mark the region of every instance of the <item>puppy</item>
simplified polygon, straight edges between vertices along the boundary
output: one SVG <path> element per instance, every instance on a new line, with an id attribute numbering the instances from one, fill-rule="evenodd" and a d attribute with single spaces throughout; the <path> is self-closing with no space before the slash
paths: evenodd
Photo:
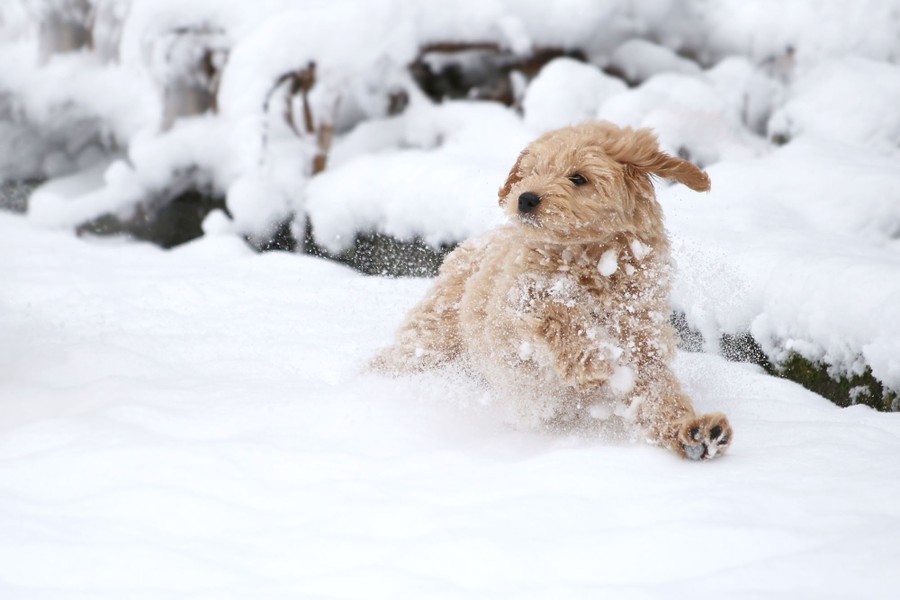
<path id="1" fill-rule="evenodd" d="M 594 122 L 548 132 L 529 145 L 518 158 L 499 194 L 499 202 L 511 223 L 461 245 L 447 257 L 429 293 L 407 316 L 392 345 L 375 358 L 372 367 L 393 374 L 419 371 L 457 362 L 480 376 L 504 397 L 513 400 L 519 417 L 533 424 L 561 424 L 614 412 L 650 441 L 694 461 L 720 456 L 731 444 L 732 429 L 722 413 L 697 415 L 670 368 L 675 350 L 674 332 L 669 324 L 670 255 L 661 208 L 655 198 L 652 176 L 676 180 L 699 192 L 710 189 L 707 175 L 689 162 L 663 154 L 651 130 L 622 128 L 606 122 Z"/>

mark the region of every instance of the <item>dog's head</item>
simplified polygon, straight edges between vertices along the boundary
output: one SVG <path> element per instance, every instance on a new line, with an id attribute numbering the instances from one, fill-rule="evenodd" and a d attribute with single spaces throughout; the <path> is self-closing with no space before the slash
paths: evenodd
<path id="1" fill-rule="evenodd" d="M 710 184 L 707 175 L 691 163 L 661 152 L 656 138 L 649 129 L 620 128 L 608 122 L 593 122 L 548 132 L 530 144 L 520 155 L 499 193 L 500 204 L 514 222 L 520 223 L 528 234 L 538 240 L 561 243 L 598 241 L 621 232 L 636 234 L 644 239 L 663 235 L 662 215 L 653 190 L 651 176 L 676 180 L 697 191 L 708 191 Z"/>

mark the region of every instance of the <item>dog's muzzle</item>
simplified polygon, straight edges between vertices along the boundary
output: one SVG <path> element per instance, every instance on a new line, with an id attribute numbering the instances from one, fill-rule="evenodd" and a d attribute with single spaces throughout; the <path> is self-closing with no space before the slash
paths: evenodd
<path id="1" fill-rule="evenodd" d="M 541 201 L 541 197 L 532 192 L 524 192 L 519 196 L 518 203 L 519 212 L 524 213 L 530 213 L 535 210 Z"/>

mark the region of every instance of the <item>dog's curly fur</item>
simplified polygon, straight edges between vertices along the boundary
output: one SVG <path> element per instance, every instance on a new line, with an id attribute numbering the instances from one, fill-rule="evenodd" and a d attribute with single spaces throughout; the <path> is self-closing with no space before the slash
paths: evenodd
<path id="1" fill-rule="evenodd" d="M 375 358 L 372 366 L 386 373 L 413 372 L 460 361 L 517 404 L 520 416 L 541 423 L 570 422 L 593 406 L 606 403 L 649 439 L 693 460 L 720 456 L 734 437 L 726 416 L 720 413 L 697 415 L 670 368 L 676 345 L 669 321 L 670 255 L 661 208 L 656 201 L 651 176 L 673 179 L 697 191 L 709 190 L 709 177 L 691 163 L 661 153 L 655 136 L 647 129 L 620 128 L 604 121 L 551 131 L 530 144 L 519 156 L 498 196 L 511 223 L 461 245 L 447 257 L 429 294 L 411 311 L 397 333 L 395 343 Z M 520 208 L 520 197 L 528 192 L 537 206 Z"/>

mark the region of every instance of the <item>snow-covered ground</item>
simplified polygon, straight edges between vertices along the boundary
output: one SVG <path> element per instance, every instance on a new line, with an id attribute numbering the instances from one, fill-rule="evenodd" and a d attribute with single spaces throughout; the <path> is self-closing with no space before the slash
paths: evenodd
<path id="1" fill-rule="evenodd" d="M 321 259 L 282 253 L 254 254 L 233 236 L 209 236 L 172 251 L 118 240 L 78 240 L 68 233 L 39 230 L 22 217 L 0 214 L 0 595 L 4 600 L 66 598 L 389 598 L 791 598 L 895 598 L 900 585 L 900 415 L 877 413 L 865 407 L 840 409 L 797 385 L 712 355 L 682 353 L 676 366 L 700 410 L 724 409 L 736 430 L 731 454 L 711 463 L 687 463 L 662 450 L 598 434 L 571 436 L 520 430 L 503 420 L 491 397 L 472 383 L 447 373 L 388 380 L 364 372 L 365 363 L 427 286 L 427 281 L 368 278 Z"/>
<path id="2" fill-rule="evenodd" d="M 900 416 L 857 406 L 842 410 L 800 386 L 717 356 L 720 336 L 750 334 L 775 363 L 793 353 L 830 365 L 832 375 L 870 373 L 895 393 L 900 383 L 900 1 L 652 0 L 544 0 L 464 0 L 448 3 L 385 0 L 93 0 L 90 19 L 81 0 L 3 0 L 0 4 L 0 178 L 16 189 L 47 179 L 29 198 L 26 216 L 0 213 L 0 599 L 97 598 L 616 598 L 897 598 L 900 584 Z M 704 353 L 681 353 L 676 366 L 699 409 L 726 411 L 737 436 L 728 457 L 697 465 L 623 438 L 612 425 L 591 435 L 528 431 L 506 420 L 497 399 L 457 373 L 437 373 L 391 380 L 364 371 L 428 281 L 369 277 L 303 254 L 253 254 L 240 236 L 265 241 L 285 218 L 302 234 L 308 218 L 318 245 L 339 253 L 362 231 L 439 244 L 459 242 L 502 221 L 495 193 L 522 146 L 547 130 L 591 118 L 655 129 L 664 148 L 704 166 L 713 182 L 706 195 L 661 183 L 658 190 L 678 263 L 673 305 L 705 339 Z M 205 237 L 169 252 L 123 239 L 77 239 L 71 229 L 106 212 L 126 217 L 138 206 L 192 185 L 223 197 L 229 210 L 206 217 Z M 478 69 L 479 53 L 515 63 L 551 48 L 578 51 L 526 76 L 524 66 L 509 73 L 511 107 L 470 97 L 435 103 L 413 79 L 410 62 Z M 85 31 L 45 36 L 65 6 L 94 25 L 92 46 L 51 49 Z M 433 45 L 473 44 L 467 52 L 422 53 Z M 297 91 L 314 64 L 315 82 L 307 94 Z M 327 169 L 314 174 L 317 154 L 327 154 Z"/>

